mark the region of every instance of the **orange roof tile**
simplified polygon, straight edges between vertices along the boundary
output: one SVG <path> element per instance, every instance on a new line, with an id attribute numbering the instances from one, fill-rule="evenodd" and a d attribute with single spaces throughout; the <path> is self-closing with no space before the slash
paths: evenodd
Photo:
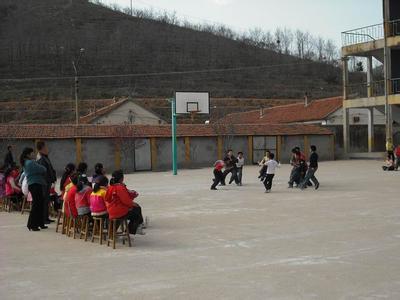
<path id="1" fill-rule="evenodd" d="M 101 108 L 85 116 L 81 117 L 80 118 L 80 122 L 84 124 L 87 124 L 91 122 L 95 119 L 100 116 L 102 116 L 112 111 L 120 106 L 128 100 L 129 99 L 123 99 L 118 101 L 117 101 Z"/>
<path id="2" fill-rule="evenodd" d="M 263 115 L 260 114 L 260 110 L 254 110 L 246 112 L 236 113 L 229 114 L 220 120 L 219 123 L 228 124 L 251 124 L 255 123 L 260 124 L 278 124 L 287 123 L 308 122 L 326 119 L 325 118 L 342 107 L 342 97 L 321 99 L 312 101 L 307 107 L 302 103 L 298 103 L 272 107 L 263 110 Z"/>
<path id="3" fill-rule="evenodd" d="M 171 125 L 101 125 L 87 124 L 81 125 L 46 125 L 36 124 L 34 125 L 0 125 L 0 138 L 9 139 L 57 139 L 80 138 L 124 138 L 135 137 L 139 138 L 152 137 L 171 137 Z M 299 124 L 294 125 L 286 124 L 258 124 L 238 125 L 202 124 L 179 124 L 177 130 L 178 137 L 193 137 L 222 136 L 231 135 L 242 136 L 261 135 L 265 136 L 288 135 L 332 135 L 331 131 L 325 128 L 319 126 Z"/>

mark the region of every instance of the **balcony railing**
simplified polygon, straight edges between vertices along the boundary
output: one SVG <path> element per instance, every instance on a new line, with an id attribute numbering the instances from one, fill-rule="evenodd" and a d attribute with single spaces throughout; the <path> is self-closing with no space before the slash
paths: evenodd
<path id="1" fill-rule="evenodd" d="M 379 23 L 381 24 L 377 24 L 348 31 L 342 32 L 342 45 L 347 46 L 357 44 L 364 43 L 377 40 L 384 38 L 384 23 Z M 395 36 L 400 35 L 400 20 L 395 20 L 388 22 L 388 36 Z"/>
<path id="2" fill-rule="evenodd" d="M 352 85 L 348 85 L 347 88 L 348 99 L 356 99 L 361 98 L 374 97 L 383 96 L 385 93 L 384 81 L 377 81 L 373 82 L 369 85 L 366 83 Z"/>
<path id="3" fill-rule="evenodd" d="M 400 78 L 395 78 L 397 79 L 393 79 L 391 80 L 392 92 L 394 94 L 400 94 Z"/>
<path id="4" fill-rule="evenodd" d="M 347 99 L 354 99 L 372 97 L 377 97 L 385 95 L 385 80 L 380 80 L 382 81 L 377 81 L 373 82 L 369 85 L 365 83 L 350 85 L 347 86 Z M 389 94 L 400 94 L 400 78 L 396 78 L 390 80 Z"/>

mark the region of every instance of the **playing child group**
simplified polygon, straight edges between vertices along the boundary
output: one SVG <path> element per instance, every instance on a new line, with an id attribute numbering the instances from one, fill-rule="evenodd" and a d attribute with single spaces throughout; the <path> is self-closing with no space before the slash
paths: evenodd
<path id="1" fill-rule="evenodd" d="M 292 188 L 295 186 L 303 190 L 304 189 L 313 185 L 316 190 L 319 188 L 319 183 L 315 175 L 318 168 L 318 155 L 316 146 L 312 145 L 310 148 L 310 152 L 309 163 L 307 164 L 305 155 L 300 151 L 302 150 L 298 147 L 293 148 L 290 163 L 292 167 L 288 184 L 288 188 Z M 217 190 L 218 185 L 224 186 L 226 177 L 231 173 L 229 184 L 235 181 L 238 186 L 242 186 L 242 178 L 244 162 L 243 152 L 238 152 L 237 157 L 234 156 L 232 150 L 228 150 L 223 160 L 219 160 L 214 163 L 214 176 L 211 190 Z M 266 156 L 258 163 L 261 167 L 258 177 L 264 185 L 266 194 L 271 192 L 273 179 L 275 175 L 276 169 L 280 167 L 280 163 L 276 161 L 274 153 L 266 150 Z"/>

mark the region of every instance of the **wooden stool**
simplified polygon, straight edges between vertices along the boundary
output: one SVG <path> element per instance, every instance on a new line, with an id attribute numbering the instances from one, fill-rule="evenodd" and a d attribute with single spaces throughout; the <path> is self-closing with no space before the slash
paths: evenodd
<path id="1" fill-rule="evenodd" d="M 24 195 L 21 209 L 21 214 L 24 214 L 24 212 L 30 212 L 31 210 L 31 202 L 29 202 L 27 201 L 27 197 L 25 196 Z M 26 206 L 28 203 L 28 208 L 26 208 Z"/>
<path id="2" fill-rule="evenodd" d="M 67 233 L 66 231 L 66 233 L 69 238 L 71 236 L 71 232 L 73 234 L 73 238 L 75 239 L 77 231 L 78 224 L 78 220 L 72 216 L 71 215 L 68 219 Z"/>
<path id="3" fill-rule="evenodd" d="M 63 235 L 65 231 L 64 230 L 65 220 L 66 218 L 65 213 L 63 213 L 60 209 L 57 214 L 56 229 L 56 231 L 57 233 L 60 225 L 62 226 L 62 230 L 61 232 Z"/>
<path id="4" fill-rule="evenodd" d="M 94 242 L 95 237 L 99 239 L 100 246 L 103 242 L 103 237 L 105 235 L 107 237 L 108 230 L 104 231 L 104 224 L 106 220 L 106 218 L 105 217 L 97 216 L 98 217 L 93 217 L 93 230 L 92 235 L 91 242 Z M 105 241 L 107 239 L 105 238 L 104 238 Z"/>
<path id="5" fill-rule="evenodd" d="M 65 211 L 63 214 L 62 229 L 61 233 L 63 234 L 67 234 L 68 226 L 69 222 L 69 218 L 66 214 Z"/>
<path id="6" fill-rule="evenodd" d="M 13 205 L 13 201 L 11 201 L 17 197 L 13 196 L 6 196 L 4 199 L 4 210 L 10 213 L 12 209 Z"/>
<path id="7" fill-rule="evenodd" d="M 126 218 L 121 218 L 123 219 L 111 219 L 109 220 L 108 231 L 108 235 L 107 246 L 109 246 L 111 242 L 114 250 L 116 247 L 116 238 L 121 237 L 123 237 L 122 242 L 123 240 L 123 244 L 125 244 L 125 239 L 129 240 L 128 241 L 129 247 L 131 247 L 131 241 L 128 228 L 128 223 Z M 122 231 L 117 232 L 117 223 L 120 222 L 121 230 Z"/>
<path id="8" fill-rule="evenodd" d="M 81 225 L 80 228 L 80 238 L 81 240 L 83 236 L 86 243 L 88 237 L 89 227 L 90 220 L 88 215 L 84 215 L 79 217 Z"/>
<path id="9" fill-rule="evenodd" d="M 0 211 L 5 211 L 5 200 L 6 202 L 5 196 L 1 197 L 0 198 Z"/>

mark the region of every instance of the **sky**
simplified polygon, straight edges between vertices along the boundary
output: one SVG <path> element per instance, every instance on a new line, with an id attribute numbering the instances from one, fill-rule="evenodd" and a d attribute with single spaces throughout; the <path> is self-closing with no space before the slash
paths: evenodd
<path id="1" fill-rule="evenodd" d="M 153 8 L 157 10 L 165 10 L 169 12 L 176 12 L 177 16 L 197 23 L 205 21 L 209 23 L 215 22 L 224 24 L 236 31 L 242 32 L 252 28 L 258 27 L 265 30 L 274 30 L 278 27 L 308 31 L 315 36 L 320 36 L 334 40 L 338 46 L 341 46 L 341 32 L 382 22 L 382 0 L 143 0 L 132 0 L 134 8 Z M 100 0 L 104 3 L 115 3 L 123 7 L 130 7 L 130 0 Z"/>

